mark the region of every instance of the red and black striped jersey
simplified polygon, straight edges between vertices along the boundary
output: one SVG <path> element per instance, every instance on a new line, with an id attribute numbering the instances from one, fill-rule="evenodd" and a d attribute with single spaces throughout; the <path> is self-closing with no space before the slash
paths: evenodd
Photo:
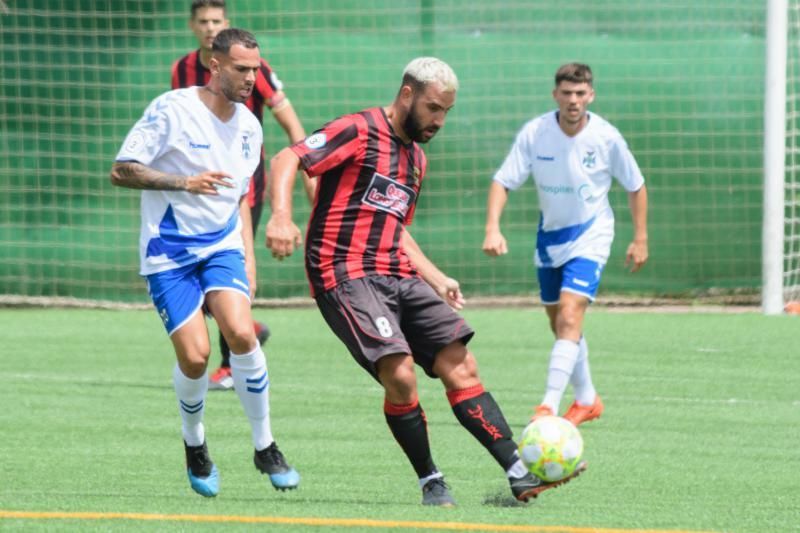
<path id="1" fill-rule="evenodd" d="M 263 124 L 263 110 L 265 105 L 271 109 L 286 98 L 282 90 L 282 83 L 266 61 L 262 58 L 252 95 L 245 103 L 258 120 Z M 171 85 L 173 89 L 195 86 L 203 86 L 207 84 L 211 75 L 210 70 L 200 62 L 200 50 L 198 49 L 177 60 L 172 67 Z M 262 145 L 260 161 L 251 180 L 251 184 L 248 194 L 248 202 L 251 207 L 263 203 L 266 188 L 265 171 L 265 159 L 264 150 Z"/>
<path id="2" fill-rule="evenodd" d="M 421 183 L 426 171 L 427 163 L 423 150 L 414 142 L 404 143 L 395 133 L 383 108 L 376 107 L 336 119 L 291 148 L 298 156 L 303 167 L 310 176 L 319 176 L 316 199 L 307 230 L 305 260 L 312 296 L 322 293 L 345 281 L 375 274 L 403 277 L 417 276 L 417 272 L 399 243 L 404 226 L 411 224 Z"/>

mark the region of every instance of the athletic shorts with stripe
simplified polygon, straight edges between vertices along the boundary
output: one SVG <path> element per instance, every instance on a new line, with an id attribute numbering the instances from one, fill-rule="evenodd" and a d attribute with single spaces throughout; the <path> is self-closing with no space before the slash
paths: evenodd
<path id="1" fill-rule="evenodd" d="M 461 316 L 442 300 L 428 284 L 419 278 L 404 278 L 391 276 L 371 275 L 366 277 L 345 281 L 316 297 L 317 305 L 330 328 L 347 347 L 354 359 L 377 380 L 375 364 L 382 356 L 393 354 L 412 354 L 414 360 L 429 376 L 434 377 L 433 366 L 436 354 L 449 344 L 458 339 L 466 345 L 475 333 Z"/>

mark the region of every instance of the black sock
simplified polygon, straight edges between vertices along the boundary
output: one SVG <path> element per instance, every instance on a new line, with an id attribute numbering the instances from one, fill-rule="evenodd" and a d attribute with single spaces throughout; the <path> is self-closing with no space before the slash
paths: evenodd
<path id="1" fill-rule="evenodd" d="M 219 344 L 221 355 L 221 367 L 230 367 L 230 348 L 221 332 L 219 335 Z"/>
<path id="2" fill-rule="evenodd" d="M 431 455 L 426 421 L 424 412 L 418 402 L 408 405 L 399 406 L 385 402 L 384 407 L 385 418 L 392 433 L 411 463 L 419 479 L 429 476 L 437 471 Z"/>
<path id="3" fill-rule="evenodd" d="M 463 391 L 453 391 L 448 393 L 453 412 L 459 421 L 491 454 L 504 470 L 508 470 L 518 459 L 516 443 L 512 439 L 512 433 L 502 412 L 490 393 L 483 391 L 482 386 L 464 390 L 465 394 L 458 394 Z M 476 395 L 471 396 L 469 392 L 480 392 Z"/>

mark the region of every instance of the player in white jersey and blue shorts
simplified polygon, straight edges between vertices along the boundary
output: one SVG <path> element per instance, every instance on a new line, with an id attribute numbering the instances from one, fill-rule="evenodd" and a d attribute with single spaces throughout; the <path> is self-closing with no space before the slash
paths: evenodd
<path id="1" fill-rule="evenodd" d="M 234 386 L 251 426 L 255 467 L 268 476 L 275 489 L 293 489 L 299 484 L 299 474 L 287 464 L 272 435 L 269 407 L 269 379 L 265 357 L 253 328 L 250 305 L 255 289 L 255 263 L 249 205 L 246 197 L 250 178 L 259 162 L 262 143 L 261 124 L 243 103 L 250 97 L 260 63 L 258 44 L 251 33 L 237 29 L 227 29 L 215 37 L 211 62 L 212 78 L 206 86 L 173 90 L 156 98 L 128 134 L 111 170 L 112 184 L 141 190 L 140 274 L 146 278 L 148 290 L 175 349 L 177 362 L 172 375 L 180 412 L 190 486 L 201 495 L 211 497 L 219 493 L 219 472 L 208 454 L 203 417 L 208 387 L 207 366 L 211 348 L 204 314 L 213 316 L 231 348 L 231 364 Z"/>
<path id="2" fill-rule="evenodd" d="M 489 257 L 507 254 L 507 243 L 500 229 L 500 219 L 508 198 L 508 191 L 519 189 L 531 175 L 537 188 L 540 216 L 534 260 L 537 269 L 542 301 L 556 339 L 551 352 L 545 394 L 533 417 L 558 414 L 561 400 L 568 384 L 574 387 L 575 401 L 563 416 L 576 425 L 598 418 L 605 408 L 593 385 L 588 359 L 588 346 L 581 330 L 587 307 L 595 298 L 603 269 L 608 259 L 614 235 L 614 216 L 608 200 L 608 192 L 615 178 L 627 192 L 635 235 L 627 250 L 625 262 L 634 273 L 644 265 L 648 257 L 647 232 L 647 194 L 643 176 L 623 137 L 616 128 L 600 116 L 587 110 L 594 97 L 592 70 L 586 64 L 572 63 L 561 66 L 556 73 L 553 95 L 559 109 L 533 119 L 523 126 L 504 162 L 495 175 L 488 194 L 486 232 L 483 249 Z"/>

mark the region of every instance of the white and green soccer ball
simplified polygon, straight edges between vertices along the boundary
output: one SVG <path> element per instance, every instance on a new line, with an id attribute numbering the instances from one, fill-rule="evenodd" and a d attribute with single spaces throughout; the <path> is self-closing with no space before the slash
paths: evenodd
<path id="1" fill-rule="evenodd" d="M 583 440 L 577 428 L 570 422 L 562 417 L 552 416 L 543 416 L 530 423 L 523 431 L 518 447 L 520 458 L 531 473 L 548 482 L 553 482 L 561 480 L 572 474 L 580 463 L 583 453 Z"/>

